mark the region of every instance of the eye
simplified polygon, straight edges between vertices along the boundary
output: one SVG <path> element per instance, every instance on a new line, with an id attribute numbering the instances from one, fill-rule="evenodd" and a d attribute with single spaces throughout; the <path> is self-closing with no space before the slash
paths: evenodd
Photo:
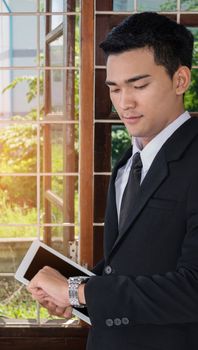
<path id="1" fill-rule="evenodd" d="M 111 92 L 109 93 L 117 93 L 121 90 L 117 88 L 109 91 Z"/>
<path id="2" fill-rule="evenodd" d="M 148 83 L 140 86 L 134 86 L 135 89 L 143 89 L 149 85 Z"/>

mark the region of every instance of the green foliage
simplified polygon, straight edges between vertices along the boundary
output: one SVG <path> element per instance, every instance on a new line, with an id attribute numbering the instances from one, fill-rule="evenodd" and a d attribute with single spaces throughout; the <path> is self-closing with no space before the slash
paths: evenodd
<path id="1" fill-rule="evenodd" d="M 197 0 L 181 0 L 181 9 L 187 11 L 193 11 L 198 10 L 198 5 Z M 160 11 L 175 11 L 176 9 L 176 1 L 173 1 L 167 0 L 164 4 L 160 5 Z"/>
<path id="2" fill-rule="evenodd" d="M 40 91 L 39 94 L 38 94 L 37 83 L 37 76 L 24 76 L 15 78 L 8 86 L 3 89 L 2 93 L 3 93 L 11 89 L 14 89 L 19 83 L 26 82 L 28 83 L 28 89 L 26 95 L 26 96 L 28 103 L 32 101 L 35 97 L 36 99 L 37 94 L 44 95 L 43 94 L 43 75 L 41 75 L 39 79 L 39 89 Z"/>
<path id="3" fill-rule="evenodd" d="M 197 69 L 195 70 L 196 69 L 192 70 L 192 79 L 191 84 L 188 90 L 185 95 L 185 108 L 190 111 L 198 111 L 198 71 Z"/>
<path id="4" fill-rule="evenodd" d="M 37 125 L 30 122 L 36 120 L 37 118 L 37 113 L 36 109 L 32 109 L 26 116 L 14 116 L 10 119 L 17 122 L 11 124 L 0 130 L 0 142 L 1 156 L 0 163 L 1 173 L 25 173 L 36 172 L 37 166 Z M 13 206 L 18 205 L 23 207 L 28 205 L 30 207 L 36 207 L 36 177 L 16 176 L 15 179 L 6 176 L 0 178 L 0 190 L 7 192 L 8 199 L 12 204 Z M 2 93 L 4 93 L 8 90 L 13 89 L 19 84 L 23 82 L 27 82 L 28 88 L 26 95 L 29 104 L 38 94 L 38 90 L 37 77 L 33 76 L 22 76 L 14 79 L 8 86 L 3 89 Z M 39 84 L 39 94 L 43 95 L 43 76 L 41 74 Z M 40 142 L 42 146 L 43 140 L 41 136 Z M 42 117 L 43 112 L 43 107 L 40 112 Z M 22 123 L 22 121 L 30 121 L 29 123 Z"/>
<path id="5" fill-rule="evenodd" d="M 160 5 L 160 11 L 175 11 L 176 9 L 176 3 L 174 1 L 170 1 L 170 0 L 164 3 L 165 4 Z"/>
<path id="6" fill-rule="evenodd" d="M 113 126 L 112 131 L 112 166 L 113 168 L 116 162 L 122 155 L 127 148 L 130 147 L 131 143 L 131 138 L 128 133 L 125 127 L 123 126 Z"/>
<path id="7" fill-rule="evenodd" d="M 25 319 L 37 321 L 37 304 L 32 298 L 31 293 L 27 292 L 26 287 L 17 282 L 11 278 L 7 277 L 8 278 L 0 278 L 0 318 L 16 319 L 20 320 Z M 39 314 L 41 322 L 49 322 L 53 320 L 57 321 L 60 317 L 49 315 L 48 311 L 44 307 L 39 307 Z M 74 316 L 70 322 L 77 320 Z M 66 320 L 64 319 L 59 322 L 65 322 Z"/>
<path id="8" fill-rule="evenodd" d="M 1 157 L 1 169 L 6 170 L 6 166 L 14 172 L 36 172 L 36 160 L 35 158 L 37 141 L 36 143 L 37 129 L 34 124 L 23 124 L 25 125 L 17 124 L 12 124 L 8 127 L 6 127 L 0 131 Z"/>
<path id="9" fill-rule="evenodd" d="M 36 302 L 32 300 L 31 294 L 27 292 L 26 288 L 13 280 L 9 278 L 0 279 L 0 317 L 12 318 L 19 319 L 37 319 L 37 306 Z M 51 318 L 48 313 L 44 308 L 40 308 L 41 313 L 40 314 L 41 318 Z"/>
<path id="10" fill-rule="evenodd" d="M 16 204 L 10 200 L 10 196 L 8 195 L 7 191 L 0 190 L 0 204 L 1 220 L 1 224 L 29 224 L 36 224 L 37 220 L 37 212 L 35 207 L 31 208 L 24 204 L 23 207 Z M 8 227 L 0 226 L 0 237 L 2 238 L 17 237 L 21 236 L 26 237 L 35 237 L 36 233 L 36 229 L 32 226 L 28 226 L 18 227 L 19 226 Z"/>
<path id="11" fill-rule="evenodd" d="M 181 0 L 181 6 L 182 10 L 189 11 L 197 11 L 198 9 L 198 5 L 197 0 Z"/>
<path id="12" fill-rule="evenodd" d="M 33 124 L 11 124 L 7 127 L 0 129 L 0 140 L 1 154 L 0 163 L 1 173 L 17 173 L 21 172 L 23 173 L 36 172 L 37 139 L 37 127 Z M 16 203 L 22 206 L 26 204 L 31 207 L 36 206 L 36 181 L 34 177 L 19 176 L 14 178 L 6 176 L 0 178 L 0 189 L 6 191 L 9 195 L 9 199 L 11 203 Z M 16 121 L 26 119 L 28 118 L 17 116 L 12 119 Z"/>

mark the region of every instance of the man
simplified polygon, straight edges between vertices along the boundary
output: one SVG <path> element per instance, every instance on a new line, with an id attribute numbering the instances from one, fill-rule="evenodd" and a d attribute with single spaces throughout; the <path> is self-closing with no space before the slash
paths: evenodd
<path id="1" fill-rule="evenodd" d="M 82 283 L 77 286 L 77 302 L 87 305 L 92 324 L 87 345 L 87 350 L 116 350 L 122 348 L 126 350 L 198 350 L 198 168 L 196 164 L 198 157 L 198 120 L 184 111 L 183 97 L 190 84 L 190 72 L 192 61 L 193 37 L 187 29 L 163 16 L 153 13 L 134 14 L 112 30 L 101 45 L 107 57 L 107 74 L 106 83 L 109 87 L 111 100 L 125 126 L 133 137 L 133 147 L 129 149 L 113 171 L 108 195 L 105 225 L 104 259 L 94 270 L 97 276 L 91 277 L 87 283 Z M 28 287 L 34 297 L 54 313 L 70 315 L 72 301 L 68 291 L 68 281 L 51 268 L 46 267 L 35 276 Z M 139 177 L 139 185 L 131 170 L 138 156 L 138 166 L 135 170 Z M 129 187 L 131 179 L 133 184 Z"/>

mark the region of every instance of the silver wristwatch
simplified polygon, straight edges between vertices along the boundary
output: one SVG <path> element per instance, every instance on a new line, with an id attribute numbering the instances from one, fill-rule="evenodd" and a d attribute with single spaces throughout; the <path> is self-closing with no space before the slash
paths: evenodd
<path id="1" fill-rule="evenodd" d="M 85 307 L 85 305 L 84 304 L 80 304 L 78 296 L 78 289 L 80 285 L 81 284 L 86 282 L 89 278 L 90 277 L 82 276 L 76 276 L 74 277 L 70 277 L 68 280 L 68 287 L 69 297 L 69 301 L 71 305 L 71 306 L 80 308 L 81 307 Z"/>

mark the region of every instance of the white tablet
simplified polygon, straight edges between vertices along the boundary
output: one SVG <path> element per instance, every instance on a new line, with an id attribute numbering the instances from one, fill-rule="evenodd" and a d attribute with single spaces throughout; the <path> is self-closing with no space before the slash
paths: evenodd
<path id="1" fill-rule="evenodd" d="M 37 272 L 45 266 L 49 266 L 57 270 L 67 278 L 74 276 L 90 276 L 94 275 L 92 272 L 71 260 L 63 255 L 52 248 L 43 243 L 36 239 L 31 245 L 18 268 L 15 274 L 15 278 L 19 281 L 26 285 L 28 284 L 30 280 L 34 277 Z M 87 308 L 73 308 L 73 314 L 77 316 L 89 324 L 91 324 Z"/>

